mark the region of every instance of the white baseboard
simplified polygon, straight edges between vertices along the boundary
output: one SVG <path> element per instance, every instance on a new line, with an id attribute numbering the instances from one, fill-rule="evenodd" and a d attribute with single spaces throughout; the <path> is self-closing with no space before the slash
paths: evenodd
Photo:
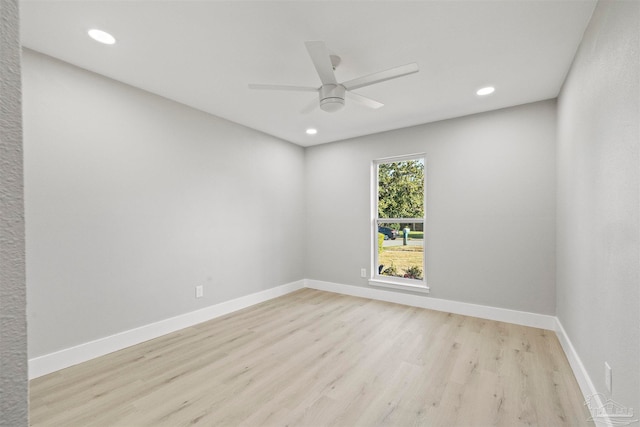
<path id="1" fill-rule="evenodd" d="M 597 391 L 580 358 L 559 319 L 556 316 L 556 324 L 555 331 L 564 352 L 567 358 L 585 400 L 585 404 L 589 402 L 588 406 L 590 410 L 604 407 L 606 401 L 606 397 Z M 608 417 L 604 416 L 594 419 L 596 426 L 609 427 L 614 425 Z"/>
<path id="2" fill-rule="evenodd" d="M 424 295 L 418 295 L 350 285 L 306 279 L 304 282 L 306 287 L 315 289 L 395 303 L 440 311 L 505 322 L 555 331 L 556 327 L 556 317 L 553 316 L 494 307 L 434 298 Z"/>
<path id="3" fill-rule="evenodd" d="M 33 379 L 122 349 L 188 327 L 219 317 L 286 294 L 304 288 L 304 281 L 300 280 L 224 302 L 157 322 L 85 343 L 35 358 L 29 360 L 29 378 Z"/>
<path id="4" fill-rule="evenodd" d="M 306 279 L 280 286 L 221 303 L 188 313 L 89 342 L 29 360 L 29 378 L 33 379 L 158 337 L 225 315 L 306 287 L 314 289 L 412 306 L 494 320 L 555 331 L 572 368 L 585 399 L 592 397 L 595 405 L 602 406 L 601 399 L 559 320 L 553 316 L 433 298 L 425 295 L 419 295 Z"/>

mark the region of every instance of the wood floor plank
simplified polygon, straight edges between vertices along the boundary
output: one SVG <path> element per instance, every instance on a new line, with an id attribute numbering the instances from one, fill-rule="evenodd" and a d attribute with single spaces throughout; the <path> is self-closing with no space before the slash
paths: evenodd
<path id="1" fill-rule="evenodd" d="M 303 290 L 209 321 L 31 381 L 30 398 L 30 425 L 35 426 L 116 426 L 120 427 L 165 426 L 449 426 L 592 426 L 576 381 L 554 332 L 308 289 Z"/>

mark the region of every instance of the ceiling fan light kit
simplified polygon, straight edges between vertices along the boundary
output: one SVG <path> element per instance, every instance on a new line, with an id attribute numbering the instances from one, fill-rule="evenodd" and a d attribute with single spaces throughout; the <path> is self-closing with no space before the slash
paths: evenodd
<path id="1" fill-rule="evenodd" d="M 345 95 L 346 91 L 343 85 L 331 85 L 327 84 L 322 86 L 319 91 L 320 104 L 320 108 L 324 111 L 329 112 L 334 112 L 338 111 L 344 107 L 345 103 Z"/>
<path id="2" fill-rule="evenodd" d="M 319 108 L 326 112 L 335 112 L 344 108 L 346 95 L 351 100 L 364 106 L 375 109 L 382 107 L 384 104 L 351 91 L 355 89 L 418 72 L 418 66 L 415 62 L 340 83 L 337 82 L 334 71 L 340 62 L 340 56 L 330 55 L 323 41 L 306 41 L 305 45 L 321 81 L 322 85 L 318 88 L 314 87 L 260 84 L 249 84 L 250 89 L 271 90 L 306 91 L 314 91 L 319 93 Z"/>

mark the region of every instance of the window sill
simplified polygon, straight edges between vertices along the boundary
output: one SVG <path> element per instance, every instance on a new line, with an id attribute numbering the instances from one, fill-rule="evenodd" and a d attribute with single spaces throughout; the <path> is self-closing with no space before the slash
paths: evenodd
<path id="1" fill-rule="evenodd" d="M 368 281 L 370 286 L 382 287 L 395 289 L 399 289 L 423 293 L 429 293 L 430 291 L 429 287 L 423 282 L 420 284 L 413 284 L 405 282 L 400 280 L 396 280 L 384 278 L 375 278 Z"/>

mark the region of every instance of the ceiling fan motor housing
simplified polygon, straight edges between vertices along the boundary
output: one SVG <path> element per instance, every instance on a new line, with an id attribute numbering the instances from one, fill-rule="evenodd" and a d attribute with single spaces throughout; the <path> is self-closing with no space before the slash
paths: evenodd
<path id="1" fill-rule="evenodd" d="M 341 85 L 325 84 L 320 88 L 319 93 L 320 103 L 320 107 L 323 111 L 330 112 L 335 112 L 343 108 L 345 104 L 345 87 Z"/>

